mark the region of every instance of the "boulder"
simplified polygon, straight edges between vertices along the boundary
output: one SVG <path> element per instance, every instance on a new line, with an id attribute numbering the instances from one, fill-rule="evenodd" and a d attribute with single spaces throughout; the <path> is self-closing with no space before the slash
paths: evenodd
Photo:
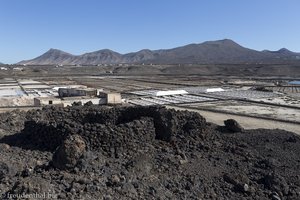
<path id="1" fill-rule="evenodd" d="M 232 119 L 228 119 L 224 121 L 225 126 L 228 131 L 236 133 L 234 132 L 243 132 L 244 130 L 244 129 L 236 120 Z"/>
<path id="2" fill-rule="evenodd" d="M 88 102 L 83 105 L 86 106 L 92 106 L 93 104 L 93 102 L 92 101 L 88 101 Z"/>
<path id="3" fill-rule="evenodd" d="M 250 181 L 248 177 L 244 174 L 238 174 L 230 173 L 232 174 L 226 173 L 223 177 L 225 181 L 233 185 L 234 187 L 234 191 L 243 193 L 248 192 L 249 192 L 249 185 Z"/>
<path id="4" fill-rule="evenodd" d="M 53 166 L 59 169 L 63 170 L 67 169 L 71 169 L 75 167 L 80 159 L 82 157 L 86 150 L 86 146 L 85 142 L 80 135 L 69 135 L 64 141 L 62 145 L 58 147 L 58 148 L 54 153 L 52 160 L 52 162 Z"/>

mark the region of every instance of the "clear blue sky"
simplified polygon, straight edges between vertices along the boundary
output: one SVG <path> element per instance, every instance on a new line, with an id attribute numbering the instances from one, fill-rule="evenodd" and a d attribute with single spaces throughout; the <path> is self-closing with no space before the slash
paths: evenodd
<path id="1" fill-rule="evenodd" d="M 24 59 L 31 59 L 45 52 L 50 48 L 56 48 L 74 54 L 80 54 L 106 48 L 123 53 L 135 51 L 146 48 L 153 49 L 170 48 L 191 43 L 199 43 L 209 40 L 215 40 L 229 38 L 244 46 L 258 50 L 268 49 L 273 50 L 285 47 L 293 51 L 300 52 L 300 0 L 0 0 L 0 62 L 9 63 L 14 63 Z"/>

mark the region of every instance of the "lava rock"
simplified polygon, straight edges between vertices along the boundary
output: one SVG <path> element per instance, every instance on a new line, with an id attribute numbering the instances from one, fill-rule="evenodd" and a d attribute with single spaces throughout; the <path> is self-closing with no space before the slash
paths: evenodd
<path id="1" fill-rule="evenodd" d="M 83 105 L 86 106 L 92 106 L 93 104 L 93 102 L 92 101 L 88 101 L 88 102 Z"/>
<path id="2" fill-rule="evenodd" d="M 0 162 L 0 180 L 4 179 L 8 173 L 9 172 L 9 168 L 7 164 L 3 162 Z"/>
<path id="3" fill-rule="evenodd" d="M 234 190 L 238 192 L 244 193 L 249 191 L 249 179 L 246 175 L 242 174 L 235 174 L 231 173 L 231 174 L 226 173 L 223 177 L 225 181 L 234 185 Z"/>
<path id="4" fill-rule="evenodd" d="M 2 167 L 2 180 L 0 180 L 0 192 L 14 194 L 54 191 L 59 199 L 126 199 L 275 199 L 300 199 L 300 178 L 299 174 L 300 152 L 300 137 L 295 134 L 281 130 L 258 129 L 228 134 L 229 129 L 212 124 L 208 126 L 204 118 L 197 113 L 185 111 L 178 111 L 161 107 L 113 107 L 90 105 L 92 106 L 54 107 L 46 107 L 41 110 L 34 110 L 27 112 L 25 122 L 20 120 L 18 131 L 13 135 L 7 135 L 1 139 L 0 161 L 8 166 L 8 173 L 6 166 Z M 12 117 L 0 114 L 0 131 L 8 124 L 7 128 L 11 128 L 10 124 Z"/>
<path id="5" fill-rule="evenodd" d="M 297 138 L 295 136 L 291 136 L 285 141 L 292 143 L 296 143 L 297 142 Z"/>
<path id="6" fill-rule="evenodd" d="M 73 105 L 71 106 L 82 106 L 82 102 L 75 102 L 71 104 Z"/>
<path id="7" fill-rule="evenodd" d="M 228 131 L 229 129 L 229 131 L 234 133 L 237 132 L 243 132 L 244 130 L 244 129 L 236 120 L 232 119 L 228 119 L 224 121 L 225 126 Z"/>
<path id="8" fill-rule="evenodd" d="M 121 180 L 119 176 L 115 174 L 114 174 L 109 178 L 108 179 L 107 186 L 119 186 L 121 184 Z"/>
<path id="9" fill-rule="evenodd" d="M 273 172 L 273 173 L 268 174 L 263 177 L 260 182 L 264 184 L 266 188 L 272 189 L 271 190 L 279 193 L 281 197 L 282 196 L 287 195 L 289 190 L 289 186 L 286 181 L 285 178 L 278 174 Z"/>
<path id="10" fill-rule="evenodd" d="M 80 135 L 70 135 L 57 150 L 54 154 L 53 156 L 52 163 L 54 167 L 64 170 L 65 169 L 70 169 L 75 167 L 82 156 L 86 150 L 86 146 L 85 142 Z"/>
<path id="11" fill-rule="evenodd" d="M 27 177 L 25 178 L 20 180 L 16 182 L 8 193 L 7 197 L 9 197 L 9 194 L 18 194 L 35 195 L 39 195 L 41 196 L 37 196 L 35 199 L 39 199 L 44 198 L 44 194 L 45 195 L 49 197 L 50 195 L 54 198 L 56 198 L 56 194 L 51 184 L 47 181 L 41 178 L 35 177 Z M 34 199 L 34 197 L 34 196 L 31 198 L 29 199 Z"/>

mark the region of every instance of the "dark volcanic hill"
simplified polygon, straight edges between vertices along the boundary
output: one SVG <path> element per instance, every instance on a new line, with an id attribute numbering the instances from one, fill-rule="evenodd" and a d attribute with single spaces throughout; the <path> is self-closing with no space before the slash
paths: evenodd
<path id="1" fill-rule="evenodd" d="M 51 49 L 42 55 L 36 58 L 31 60 L 25 61 L 20 62 L 20 64 L 34 65 L 37 64 L 41 65 L 52 64 L 67 64 L 72 62 L 72 60 L 74 60 L 76 56 L 73 55 L 56 49 Z"/>
<path id="2" fill-rule="evenodd" d="M 276 57 L 277 59 L 290 60 L 300 60 L 300 53 L 296 53 L 289 50 L 285 48 L 283 48 L 277 51 L 269 51 L 267 50 L 263 51 L 263 52 Z"/>
<path id="3" fill-rule="evenodd" d="M 246 48 L 229 39 L 223 39 L 225 40 L 211 41 L 198 44 L 191 44 L 184 46 L 171 49 L 153 50 L 146 49 L 136 52 L 126 54 L 122 54 L 106 49 L 80 55 L 74 55 L 55 49 L 51 49 L 42 55 L 34 59 L 19 62 L 18 64 L 37 65 L 55 64 L 72 65 L 78 64 L 83 65 L 110 64 L 126 63 L 131 64 L 149 63 L 158 64 L 224 64 L 235 63 L 239 64 L 248 63 L 275 63 L 292 62 L 300 60 L 300 53 L 295 53 L 283 48 L 277 51 L 258 51 Z"/>
<path id="4" fill-rule="evenodd" d="M 192 44 L 181 47 L 176 48 L 167 50 L 162 50 L 156 51 L 159 55 L 151 62 L 158 63 L 170 63 L 174 64 L 181 63 L 236 63 L 253 62 L 257 62 L 265 59 L 265 55 L 262 53 L 254 50 L 248 49 L 243 47 L 231 40 L 225 39 L 226 40 L 204 42 L 200 44 Z"/>

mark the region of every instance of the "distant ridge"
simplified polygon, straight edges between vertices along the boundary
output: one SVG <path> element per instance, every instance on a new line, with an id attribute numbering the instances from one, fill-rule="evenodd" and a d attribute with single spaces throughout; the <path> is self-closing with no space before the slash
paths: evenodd
<path id="1" fill-rule="evenodd" d="M 227 64 L 260 63 L 276 63 L 291 62 L 300 60 L 300 53 L 295 53 L 283 48 L 277 51 L 270 51 L 266 50 L 262 51 L 258 51 L 244 47 L 229 39 L 223 39 L 225 40 L 209 41 L 198 44 L 191 44 L 171 49 L 152 50 L 146 49 L 135 52 L 125 54 L 121 54 L 108 49 L 105 49 L 80 55 L 75 55 L 56 49 L 51 49 L 42 55 L 31 60 L 20 61 L 18 64 L 35 65 L 55 65 L 59 64 L 66 65 L 86 65 L 109 64 L 117 64 L 122 63 L 135 64 L 139 64 L 143 63 L 148 64 L 152 63 L 155 64 Z"/>

